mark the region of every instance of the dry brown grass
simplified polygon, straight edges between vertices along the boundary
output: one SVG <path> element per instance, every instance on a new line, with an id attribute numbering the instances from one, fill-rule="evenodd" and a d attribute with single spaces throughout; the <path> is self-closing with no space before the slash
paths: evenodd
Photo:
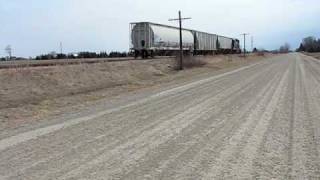
<path id="1" fill-rule="evenodd" d="M 63 66 L 44 67 L 22 68 L 8 69 L 0 70 L 0 100 L 0 108 L 6 108 L 15 107 L 24 104 L 35 104 L 40 102 L 45 99 L 60 97 L 84 93 L 118 86 L 140 84 L 148 83 L 159 76 L 162 76 L 170 72 L 171 60 L 164 60 L 160 62 L 145 61 L 112 62 L 107 63 L 86 64 Z"/>
<path id="2" fill-rule="evenodd" d="M 183 57 L 183 67 L 188 69 L 191 68 L 197 67 L 201 67 L 207 64 L 206 63 L 203 59 L 204 58 L 195 57 L 197 56 L 188 55 Z M 174 69 L 178 70 L 179 68 L 179 63 L 180 59 L 178 55 L 175 59 L 175 67 Z"/>
<path id="3" fill-rule="evenodd" d="M 314 57 L 315 58 L 320 59 L 320 52 L 316 53 L 308 53 L 306 52 L 303 54 Z"/>

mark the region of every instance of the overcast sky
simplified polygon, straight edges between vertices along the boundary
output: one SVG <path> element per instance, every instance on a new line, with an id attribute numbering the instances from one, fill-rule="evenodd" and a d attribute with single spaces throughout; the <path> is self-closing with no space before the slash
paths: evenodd
<path id="1" fill-rule="evenodd" d="M 59 43 L 63 41 L 64 52 L 93 51 L 127 51 L 129 47 L 129 22 L 148 21 L 176 26 L 176 22 L 168 22 L 169 18 L 177 17 L 178 10 L 182 10 L 183 16 L 192 17 L 192 19 L 184 22 L 185 27 L 193 29 L 242 39 L 239 35 L 244 32 L 249 33 L 254 36 L 255 48 L 275 49 L 287 41 L 294 49 L 298 46 L 302 38 L 309 35 L 320 37 L 320 0 L 49 0 L 0 0 L 0 56 L 5 56 L 4 47 L 9 44 L 13 47 L 14 55 L 27 57 L 59 50 Z"/>

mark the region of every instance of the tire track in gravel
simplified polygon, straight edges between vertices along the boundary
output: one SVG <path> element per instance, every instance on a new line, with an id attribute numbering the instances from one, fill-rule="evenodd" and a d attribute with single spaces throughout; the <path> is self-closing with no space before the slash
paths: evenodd
<path id="1" fill-rule="evenodd" d="M 293 179 L 307 179 L 314 178 L 313 176 L 319 173 L 319 168 L 317 162 L 314 158 L 314 149 L 315 145 L 314 144 L 312 135 L 310 135 L 310 122 L 309 109 L 306 94 L 308 93 L 305 88 L 305 84 L 304 81 L 308 79 L 306 79 L 305 70 L 302 62 L 300 57 L 296 57 L 297 59 L 297 63 L 296 86 L 295 91 L 296 93 L 294 105 L 294 114 L 293 139 L 292 156 L 293 154 L 292 161 L 292 170 L 291 175 Z"/>
<path id="2" fill-rule="evenodd" d="M 187 151 L 180 156 L 175 159 L 169 159 L 172 163 L 168 165 L 165 169 L 160 171 L 161 173 L 159 179 L 170 179 L 172 176 L 175 179 L 196 179 L 202 176 L 204 171 L 205 173 L 209 168 L 208 163 L 204 163 L 204 161 L 208 162 L 212 161 L 219 150 L 219 146 L 222 147 L 222 143 L 227 139 L 234 134 L 236 129 L 243 123 L 241 120 L 252 107 L 255 103 L 255 101 L 246 101 L 243 97 L 249 93 L 248 91 L 244 94 L 239 94 L 238 93 L 239 97 L 233 101 L 241 101 L 235 105 L 236 107 L 230 106 L 227 112 L 223 112 L 222 115 L 220 114 L 215 117 L 210 117 L 213 119 L 219 119 L 220 121 L 216 126 L 214 123 L 205 129 L 202 136 L 203 140 L 195 139 L 195 145 L 191 146 Z M 257 95 L 251 95 L 251 97 L 259 97 L 269 89 L 268 85 L 266 89 L 263 90 L 263 92 Z M 189 145 L 190 142 L 185 142 Z M 240 110 L 237 106 L 242 108 Z M 213 153 L 214 150 L 217 153 Z"/>
<path id="3" fill-rule="evenodd" d="M 311 109 L 318 109 L 316 105 L 312 103 L 310 96 L 312 93 L 309 87 L 308 80 L 309 79 L 314 79 L 316 78 L 308 77 L 307 79 L 306 72 L 306 68 L 305 64 L 301 63 L 300 66 L 302 89 L 302 94 L 303 98 L 305 101 L 305 107 L 304 111 L 305 115 L 304 128 L 305 132 L 304 136 L 305 140 L 303 145 L 302 146 L 307 148 L 305 148 L 307 159 L 305 159 L 305 163 L 306 169 L 307 171 L 305 176 L 309 179 L 319 179 L 320 177 L 320 161 L 316 138 L 316 133 L 315 128 L 317 128 L 314 123 L 314 118 L 313 114 L 315 113 L 319 114 L 319 111 L 311 111 Z M 312 72 L 311 73 L 311 76 L 315 77 L 319 77 L 319 73 L 315 74 L 313 74 L 315 71 L 310 70 L 310 67 L 308 72 Z M 318 117 L 318 122 L 320 119 L 318 115 Z M 315 66 L 311 66 L 312 69 Z"/>
<path id="4" fill-rule="evenodd" d="M 319 60 L 316 60 L 310 57 L 310 61 L 304 61 L 306 62 L 310 62 L 305 64 L 305 65 L 309 71 L 306 71 L 306 75 L 309 75 L 305 78 L 307 79 L 306 84 L 307 90 L 308 88 L 309 93 L 307 94 L 308 96 L 309 107 L 311 108 L 312 115 L 311 119 L 312 118 L 314 126 L 313 125 L 315 136 L 315 142 L 317 146 L 318 156 L 319 159 L 320 149 L 320 99 L 320 91 L 319 93 L 320 85 L 320 65 Z"/>
<path id="5" fill-rule="evenodd" d="M 143 179 L 143 176 L 156 177 L 160 179 L 165 179 L 165 177 L 169 177 L 174 179 L 178 179 L 173 173 L 173 171 L 192 159 L 206 144 L 207 139 L 219 133 L 219 130 L 224 129 L 230 125 L 226 119 L 228 119 L 228 114 L 235 114 L 239 110 L 239 106 L 246 104 L 246 99 L 242 99 L 241 97 L 248 96 L 249 90 L 255 87 L 264 84 L 259 81 L 259 84 L 255 84 L 251 87 L 243 89 L 234 94 L 230 97 L 224 100 L 223 104 L 220 105 L 221 111 L 217 112 L 210 116 L 197 120 L 197 122 L 190 126 L 176 137 L 170 140 L 163 145 L 156 149 L 161 149 L 155 152 L 151 152 L 147 157 L 143 158 L 143 161 L 124 176 L 120 177 L 125 179 L 130 177 L 134 179 Z M 237 127 L 236 119 L 230 119 L 229 121 L 234 122 L 233 127 Z M 267 79 L 265 76 L 260 79 Z M 226 114 L 225 117 L 220 114 Z M 226 109 L 229 109 L 227 114 Z M 239 101 L 239 103 L 233 103 Z"/>
<path id="6" fill-rule="evenodd" d="M 267 104 L 265 104 L 266 107 L 260 111 L 261 115 L 259 116 L 257 111 L 253 112 L 252 117 L 254 119 L 260 119 L 257 125 L 254 129 L 250 134 L 252 135 L 248 139 L 245 147 L 239 155 L 233 160 L 237 163 L 231 163 L 234 165 L 229 168 L 231 171 L 230 177 L 237 178 L 246 178 L 252 176 L 253 162 L 254 158 L 258 155 L 258 149 L 261 143 L 267 132 L 268 128 L 267 128 L 280 101 L 285 94 L 285 89 L 286 89 L 289 70 L 287 70 L 282 76 L 282 78 L 276 90 Z"/>
<path id="7" fill-rule="evenodd" d="M 292 137 L 293 126 L 294 106 L 293 106 L 295 99 L 296 70 L 297 69 L 296 65 L 297 61 L 294 59 L 294 63 L 290 63 L 289 68 L 290 73 L 288 85 L 286 91 L 287 92 L 279 102 L 279 104 L 269 125 L 267 132 L 264 136 L 263 140 L 259 148 L 258 156 L 254 159 L 254 172 L 252 178 L 257 179 L 292 179 L 291 175 L 292 157 L 292 143 L 293 135 Z"/>
<path id="8" fill-rule="evenodd" d="M 279 81 L 274 81 L 273 86 L 274 90 L 270 90 L 267 95 L 263 97 L 259 104 L 257 104 L 255 108 L 251 110 L 248 116 L 246 122 L 242 125 L 234 136 L 230 140 L 224 151 L 220 154 L 220 158 L 217 164 L 214 165 L 211 171 L 209 171 L 207 175 L 204 179 L 212 179 L 216 178 L 221 179 L 235 179 L 247 178 L 252 177 L 253 163 L 254 158 L 256 157 L 258 152 L 258 148 L 263 139 L 264 135 L 267 130 L 268 124 L 273 115 L 275 109 L 280 99 L 283 94 L 283 90 L 285 86 L 285 83 L 288 77 L 288 69 L 280 77 Z"/>

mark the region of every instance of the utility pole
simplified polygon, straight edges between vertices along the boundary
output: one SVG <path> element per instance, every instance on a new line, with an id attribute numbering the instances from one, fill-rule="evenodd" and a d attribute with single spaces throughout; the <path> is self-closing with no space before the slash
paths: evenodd
<path id="1" fill-rule="evenodd" d="M 10 61 L 12 57 L 12 50 L 11 45 L 7 45 L 9 46 L 6 46 L 5 50 L 7 54 L 8 52 L 8 57 Z"/>
<path id="2" fill-rule="evenodd" d="M 253 53 L 254 43 L 254 39 L 252 35 L 251 38 L 251 47 Z"/>
<path id="3" fill-rule="evenodd" d="M 63 52 L 63 46 L 61 41 L 60 43 L 60 52 L 61 56 Z"/>
<path id="4" fill-rule="evenodd" d="M 183 20 L 192 19 L 190 18 L 182 18 L 181 13 L 181 11 L 179 11 L 179 18 L 177 19 L 169 19 L 169 21 L 179 21 L 179 28 L 180 44 L 180 55 L 179 60 L 180 58 L 179 65 L 179 70 L 183 70 L 183 44 L 182 29 L 182 22 Z"/>
<path id="5" fill-rule="evenodd" d="M 246 36 L 250 34 L 247 33 L 244 33 L 240 35 L 243 35 L 244 39 L 244 57 L 246 57 Z"/>

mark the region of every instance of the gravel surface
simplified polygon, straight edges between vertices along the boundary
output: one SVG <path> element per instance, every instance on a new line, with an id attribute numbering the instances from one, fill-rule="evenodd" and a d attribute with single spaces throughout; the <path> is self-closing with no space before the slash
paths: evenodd
<path id="1" fill-rule="evenodd" d="M 135 179 L 139 180 L 144 179 L 320 179 L 320 62 L 313 58 L 297 53 L 292 53 L 273 57 L 258 63 L 220 74 L 203 78 L 194 82 L 152 94 L 148 94 L 138 99 L 125 101 L 113 107 L 103 109 L 95 113 L 85 115 L 81 114 L 77 117 L 61 117 L 61 122 L 53 125 L 49 125 L 22 132 L 16 131 L 14 135 L 0 138 L 0 179 Z"/>

